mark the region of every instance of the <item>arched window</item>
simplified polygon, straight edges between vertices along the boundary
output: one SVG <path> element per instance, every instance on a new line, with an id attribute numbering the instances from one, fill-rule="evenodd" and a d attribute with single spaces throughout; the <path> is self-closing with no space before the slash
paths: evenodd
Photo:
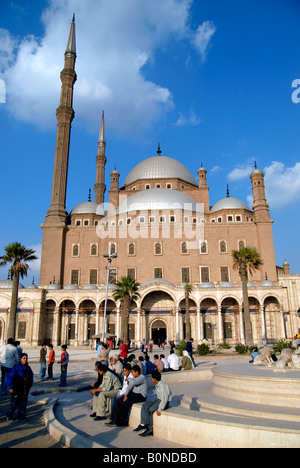
<path id="1" fill-rule="evenodd" d="M 188 249 L 187 242 L 182 242 L 181 245 L 181 252 L 182 254 L 186 254 L 188 253 Z"/>
<path id="2" fill-rule="evenodd" d="M 133 243 L 129 244 L 128 249 L 128 254 L 131 255 L 135 255 L 135 245 L 136 244 Z"/>
<path id="3" fill-rule="evenodd" d="M 92 244 L 91 246 L 90 255 L 93 256 L 97 256 L 97 246 L 96 244 Z"/>
<path id="4" fill-rule="evenodd" d="M 162 253 L 162 247 L 161 243 L 156 243 L 155 246 L 155 255 L 161 255 Z"/>
<path id="5" fill-rule="evenodd" d="M 208 242 L 204 241 L 202 243 L 201 241 L 200 253 L 202 254 L 206 254 L 208 251 L 207 247 L 207 243 Z"/>
<path id="6" fill-rule="evenodd" d="M 73 257 L 78 257 L 79 255 L 79 245 L 77 244 L 75 245 L 73 245 L 72 252 Z"/>
<path id="7" fill-rule="evenodd" d="M 220 244 L 220 253 L 226 253 L 227 251 L 227 246 L 225 241 L 221 241 Z"/>
<path id="8" fill-rule="evenodd" d="M 245 248 L 245 244 L 244 241 L 239 241 L 239 250 L 243 248 Z"/>

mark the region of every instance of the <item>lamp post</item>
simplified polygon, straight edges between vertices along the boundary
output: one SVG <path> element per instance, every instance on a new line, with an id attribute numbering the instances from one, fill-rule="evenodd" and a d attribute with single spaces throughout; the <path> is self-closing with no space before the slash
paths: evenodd
<path id="1" fill-rule="evenodd" d="M 116 253 L 110 254 L 112 253 L 105 253 L 104 252 L 103 257 L 107 259 L 108 265 L 106 268 L 107 270 L 107 276 L 106 289 L 106 293 L 104 309 L 103 321 L 103 325 L 102 342 L 104 342 L 105 333 L 106 315 L 107 308 L 108 290 L 110 274 L 110 269 L 111 263 L 114 258 L 117 258 L 117 254 Z"/>

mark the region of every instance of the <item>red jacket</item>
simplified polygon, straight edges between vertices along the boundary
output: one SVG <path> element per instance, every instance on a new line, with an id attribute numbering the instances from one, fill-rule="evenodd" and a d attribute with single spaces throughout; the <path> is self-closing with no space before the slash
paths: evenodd
<path id="1" fill-rule="evenodd" d="M 127 348 L 127 344 L 125 343 L 123 344 L 122 345 L 120 351 L 120 357 L 123 358 L 127 357 L 127 353 L 128 349 Z"/>

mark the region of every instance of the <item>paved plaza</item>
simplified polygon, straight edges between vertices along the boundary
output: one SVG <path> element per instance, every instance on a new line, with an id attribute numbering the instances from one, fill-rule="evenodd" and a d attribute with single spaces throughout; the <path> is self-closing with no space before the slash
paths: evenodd
<path id="1" fill-rule="evenodd" d="M 175 441 L 170 437 L 168 424 L 172 424 L 172 419 L 166 417 L 167 411 L 160 421 L 159 437 L 141 437 L 129 427 L 108 428 L 103 421 L 95 421 L 90 417 L 92 400 L 88 387 L 97 377 L 94 367 L 97 356 L 95 351 L 81 348 L 69 348 L 70 360 L 68 371 L 68 384 L 66 388 L 59 387 L 60 365 L 54 364 L 54 381 L 42 380 L 38 378 L 39 368 L 38 360 L 40 348 L 23 349 L 29 356 L 29 362 L 35 375 L 35 380 L 30 396 L 28 415 L 31 416 L 30 408 L 39 405 L 39 411 L 44 411 L 39 423 L 40 430 L 44 435 L 44 442 L 55 447 L 60 446 L 86 448 L 90 447 L 111 449 L 124 448 L 187 450 L 191 449 L 191 441 L 183 436 Z M 211 393 L 211 381 L 196 382 L 172 383 L 171 388 L 173 396 L 170 415 L 175 418 L 176 424 L 182 422 L 182 428 L 189 421 L 195 423 L 199 422 L 201 418 L 205 418 L 205 423 L 219 423 L 229 427 L 254 426 L 263 434 L 271 434 L 274 430 L 299 436 L 300 426 L 300 410 L 293 408 L 285 409 L 284 421 L 277 421 L 274 428 L 274 418 L 282 419 L 282 409 L 269 408 L 265 405 L 246 403 L 232 404 L 225 408 L 221 398 Z M 196 357 L 197 369 L 202 370 L 213 368 L 226 371 L 235 369 L 240 376 L 247 374 L 258 379 L 262 371 L 249 364 L 249 357 L 225 352 L 214 356 Z M 11 436 L 15 433 L 16 438 L 20 437 L 20 426 L 18 422 L 8 423 L 1 418 L 0 423 L 0 440 L 3 440 L 1 429 L 8 427 Z M 153 355 L 162 353 L 161 348 L 155 348 L 149 357 L 153 360 Z M 56 351 L 56 361 L 59 360 L 60 352 L 59 347 Z M 140 354 L 139 350 L 131 350 L 136 356 Z M 22 424 L 22 432 L 26 431 L 26 424 Z M 48 431 L 48 440 L 45 434 L 45 423 Z M 148 392 L 150 397 L 154 389 L 149 388 Z M 164 352 L 167 357 L 169 353 L 168 347 Z M 37 447 L 44 443 L 40 440 Z M 257 418 L 258 411 L 262 418 Z M 292 378 L 298 378 L 298 373 Z M 28 419 L 28 429 L 31 423 Z M 12 440 L 9 446 L 14 446 Z M 180 434 L 181 427 L 177 427 Z M 31 439 L 31 446 L 35 444 Z M 288 372 L 285 377 L 290 377 Z"/>

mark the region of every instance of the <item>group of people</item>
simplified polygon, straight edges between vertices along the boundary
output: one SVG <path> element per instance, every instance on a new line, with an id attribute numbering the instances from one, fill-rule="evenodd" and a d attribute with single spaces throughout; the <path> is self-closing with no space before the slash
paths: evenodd
<path id="1" fill-rule="evenodd" d="M 115 427 L 128 425 L 131 408 L 134 403 L 143 403 L 140 423 L 134 431 L 141 432 L 141 436 L 153 435 L 153 414 L 161 415 L 161 412 L 167 409 L 172 397 L 170 388 L 162 379 L 162 372 L 188 370 L 196 367 L 192 354 L 193 338 L 187 344 L 187 348 L 183 353 L 182 359 L 176 354 L 173 346 L 167 359 L 164 354 L 155 354 L 152 362 L 149 357 L 145 343 L 142 342 L 141 351 L 144 353 L 137 357 L 133 354 L 128 355 L 128 343 L 123 343 L 120 349 L 120 353 L 109 357 L 109 348 L 103 343 L 97 354 L 99 359 L 94 366 L 97 373 L 97 380 L 91 384 L 90 393 L 93 397 L 91 417 L 96 421 L 105 420 L 108 400 L 111 406 L 109 422 L 104 423 L 109 427 Z M 151 375 L 155 387 L 156 399 L 147 399 L 147 384 L 146 375 Z"/>
<path id="2" fill-rule="evenodd" d="M 134 403 L 143 403 L 141 417 L 141 421 L 135 431 L 143 431 L 140 436 L 149 436 L 153 435 L 153 415 L 156 410 L 158 416 L 163 411 L 167 409 L 171 400 L 171 392 L 169 386 L 161 381 L 161 374 L 158 370 L 154 370 L 151 374 L 155 387 L 156 399 L 147 400 L 147 383 L 145 375 L 141 371 L 141 367 L 137 364 L 130 362 L 130 357 L 122 362 L 118 356 L 112 358 L 109 367 L 97 360 L 95 365 L 98 375 L 97 381 L 92 383 L 90 393 L 93 397 L 92 412 L 91 416 L 97 421 L 106 419 L 106 414 L 107 400 L 111 398 L 111 405 L 110 420 L 105 424 L 109 427 L 127 426 L 128 424 L 131 408 Z"/>
<path id="3" fill-rule="evenodd" d="M 39 360 L 40 366 L 39 377 L 41 380 L 45 379 L 46 372 L 48 369 L 48 380 L 53 380 L 53 367 L 55 363 L 55 352 L 52 344 L 43 343 L 40 350 L 40 356 Z M 61 345 L 61 353 L 60 360 L 56 362 L 61 365 L 60 383 L 59 386 L 63 387 L 67 385 L 67 372 L 69 360 L 69 354 L 67 351 L 67 345 Z M 47 353 L 47 346 L 49 349 L 49 354 L 48 359 L 46 359 Z"/>
<path id="4" fill-rule="evenodd" d="M 28 363 L 28 354 L 23 352 L 19 341 L 14 341 L 13 338 L 9 338 L 6 345 L 3 345 L 0 350 L 1 374 L 1 395 L 4 396 L 8 392 L 11 398 L 9 408 L 7 415 L 7 420 L 12 422 L 14 413 L 18 408 L 18 419 L 21 420 L 25 419 L 29 391 L 33 383 L 33 372 Z M 40 367 L 39 378 L 44 379 L 46 373 L 47 365 L 46 357 L 47 353 L 47 346 L 49 347 L 48 370 L 48 378 L 53 380 L 53 366 L 55 362 L 55 353 L 52 345 L 43 343 L 40 352 Z M 61 345 L 61 356 L 59 362 L 61 366 L 60 386 L 66 386 L 67 372 L 69 357 L 66 345 Z"/>

